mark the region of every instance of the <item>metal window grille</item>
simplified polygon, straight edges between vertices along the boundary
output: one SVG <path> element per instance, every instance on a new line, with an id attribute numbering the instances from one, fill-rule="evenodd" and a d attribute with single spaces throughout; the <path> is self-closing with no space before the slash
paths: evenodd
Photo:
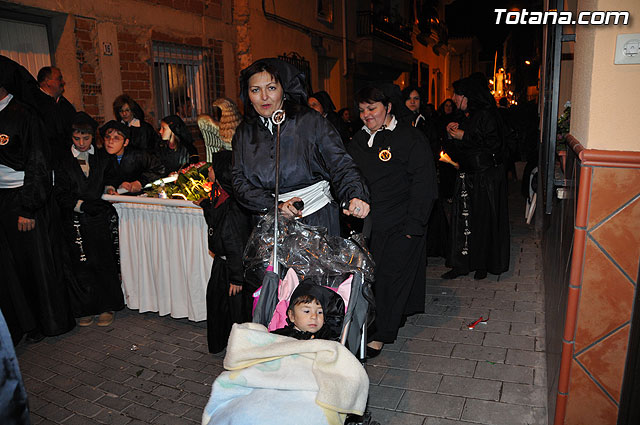
<path id="1" fill-rule="evenodd" d="M 209 48 L 197 47 L 161 42 L 153 42 L 153 74 L 156 103 L 159 118 L 174 114 L 179 115 L 186 123 L 195 123 L 199 114 L 211 113 L 211 102 L 219 96 L 216 85 L 216 67 L 213 49 Z"/>

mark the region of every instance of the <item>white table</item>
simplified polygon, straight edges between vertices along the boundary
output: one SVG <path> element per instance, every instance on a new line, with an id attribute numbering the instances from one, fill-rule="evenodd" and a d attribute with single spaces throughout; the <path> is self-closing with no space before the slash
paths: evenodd
<path id="1" fill-rule="evenodd" d="M 208 249 L 207 228 L 202 209 L 187 201 L 112 195 L 104 195 L 103 199 L 113 202 L 119 216 L 119 241 L 123 289 L 126 303 L 130 309 L 138 309 L 141 313 L 151 311 L 177 318 L 186 318 L 196 321 L 206 320 L 206 287 L 210 275 L 212 260 Z"/>

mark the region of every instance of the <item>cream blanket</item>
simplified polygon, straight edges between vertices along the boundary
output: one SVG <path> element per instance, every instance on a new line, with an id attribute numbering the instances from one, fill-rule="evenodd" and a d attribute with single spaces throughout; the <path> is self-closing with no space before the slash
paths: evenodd
<path id="1" fill-rule="evenodd" d="M 202 424 L 275 424 L 279 425 L 322 424 L 342 424 L 347 413 L 362 414 L 365 408 L 368 394 L 369 381 L 366 372 L 358 360 L 343 346 L 337 342 L 322 340 L 302 341 L 280 335 L 270 334 L 264 326 L 254 323 L 234 324 L 231 332 L 224 364 L 226 370 L 214 382 L 211 395 L 203 414 Z"/>

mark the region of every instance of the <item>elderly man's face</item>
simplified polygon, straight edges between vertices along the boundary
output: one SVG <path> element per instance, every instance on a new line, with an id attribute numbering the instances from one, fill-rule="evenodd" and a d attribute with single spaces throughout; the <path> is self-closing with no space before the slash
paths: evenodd
<path id="1" fill-rule="evenodd" d="M 60 70 L 57 68 L 52 68 L 52 72 L 50 77 L 44 82 L 44 89 L 48 94 L 57 99 L 63 94 L 64 90 L 65 82 L 62 75 Z"/>

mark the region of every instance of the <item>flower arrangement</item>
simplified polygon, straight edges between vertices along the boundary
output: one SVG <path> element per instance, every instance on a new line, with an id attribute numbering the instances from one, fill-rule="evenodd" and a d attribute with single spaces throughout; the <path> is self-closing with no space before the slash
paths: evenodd
<path id="1" fill-rule="evenodd" d="M 172 183 L 168 183 L 152 184 L 151 188 L 146 191 L 148 196 L 163 198 L 177 198 L 186 200 L 195 201 L 208 196 L 212 189 L 213 183 L 208 180 L 208 169 L 211 163 L 203 162 L 196 163 L 182 169 L 178 172 L 177 179 Z"/>
<path id="2" fill-rule="evenodd" d="M 569 133 L 570 129 L 571 107 L 571 102 L 567 101 L 564 105 L 564 110 L 558 119 L 557 124 L 556 150 L 566 150 L 566 137 Z"/>

